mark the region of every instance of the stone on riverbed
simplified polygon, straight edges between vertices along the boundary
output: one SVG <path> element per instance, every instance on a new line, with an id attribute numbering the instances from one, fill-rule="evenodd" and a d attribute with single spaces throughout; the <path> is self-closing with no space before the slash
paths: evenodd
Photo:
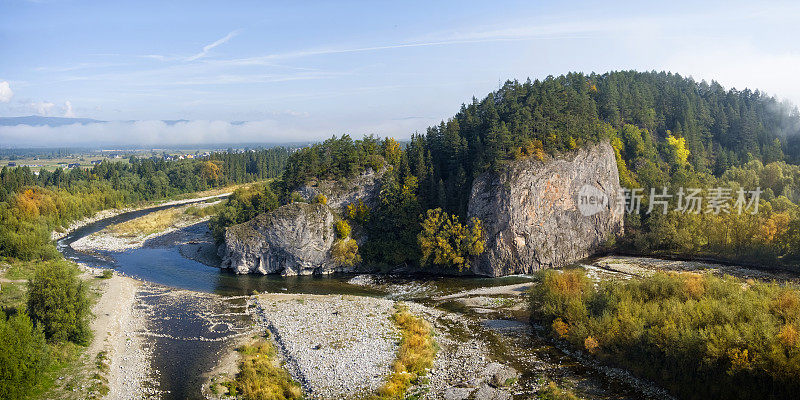
<path id="1" fill-rule="evenodd" d="M 261 310 L 258 314 L 266 328 L 272 333 L 286 361 L 286 369 L 300 383 L 310 399 L 338 399 L 369 398 L 384 382 L 391 369 L 391 363 L 395 360 L 399 341 L 399 333 L 390 318 L 394 312 L 393 301 L 367 297 L 331 295 L 326 296 L 269 294 L 259 296 L 258 301 Z"/>
<path id="2" fill-rule="evenodd" d="M 454 388 L 449 388 L 445 391 L 444 396 L 444 400 L 464 400 L 468 399 L 471 394 L 475 391 L 475 388 L 457 387 L 452 387 Z"/>
<path id="3" fill-rule="evenodd" d="M 514 368 L 500 364 L 496 362 L 492 362 L 485 367 L 483 374 L 491 385 L 498 388 L 512 385 L 519 377 L 519 373 Z"/>
<path id="4" fill-rule="evenodd" d="M 508 391 L 501 389 L 497 389 L 492 387 L 488 385 L 483 385 L 476 391 L 474 397 L 472 397 L 476 400 L 509 400 L 513 397 L 511 395 Z"/>

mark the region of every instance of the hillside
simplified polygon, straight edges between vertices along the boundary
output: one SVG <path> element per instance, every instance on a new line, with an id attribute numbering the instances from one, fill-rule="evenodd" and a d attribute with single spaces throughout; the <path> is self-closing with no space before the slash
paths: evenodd
<path id="1" fill-rule="evenodd" d="M 717 83 L 699 82 L 670 73 L 624 71 L 588 75 L 577 73 L 526 82 L 509 81 L 497 91 L 463 106 L 455 116 L 429 128 L 425 134 L 414 134 L 405 149 L 391 139 L 336 137 L 291 154 L 284 175 L 284 185 L 276 189 L 287 200 L 290 192 L 315 179 L 347 179 L 368 168 L 377 169 L 388 163 L 394 167 L 385 180 L 382 203 L 362 222 L 371 239 L 361 249 L 367 261 L 397 265 L 420 260 L 417 237 L 421 229 L 419 217 L 426 210 L 439 208 L 465 223 L 472 182 L 484 172 L 502 170 L 510 161 L 526 158 L 543 159 L 599 141 L 610 141 L 615 151 L 621 186 L 640 190 L 642 207 L 625 215 L 626 235 L 614 245 L 619 252 L 704 257 L 749 263 L 796 264 L 800 239 L 800 221 L 797 204 L 800 199 L 800 169 L 794 164 L 800 161 L 800 116 L 796 108 L 758 91 L 725 89 Z M 702 203 L 696 213 L 677 212 L 680 188 L 698 188 L 704 197 L 715 187 L 726 187 L 734 201 L 739 188 L 747 193 L 762 188 L 758 214 L 709 212 Z M 667 213 L 648 213 L 650 188 L 671 192 Z M 451 237 L 455 260 L 462 258 L 457 241 Z"/>

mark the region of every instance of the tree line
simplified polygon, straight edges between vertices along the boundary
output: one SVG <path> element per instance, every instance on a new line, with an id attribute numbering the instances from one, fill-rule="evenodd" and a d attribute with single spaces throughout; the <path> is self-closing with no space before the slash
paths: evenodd
<path id="1" fill-rule="evenodd" d="M 36 174 L 27 167 L 3 168 L 0 172 L 0 257 L 27 260 L 58 258 L 55 248 L 51 243 L 50 232 L 104 209 L 120 207 L 228 185 L 275 177 L 281 175 L 291 150 L 281 147 L 266 149 L 242 152 L 221 152 L 199 159 L 172 161 L 149 158 L 143 159 L 132 157 L 126 162 L 105 161 L 90 168 L 57 169 L 53 172 L 42 169 Z"/>

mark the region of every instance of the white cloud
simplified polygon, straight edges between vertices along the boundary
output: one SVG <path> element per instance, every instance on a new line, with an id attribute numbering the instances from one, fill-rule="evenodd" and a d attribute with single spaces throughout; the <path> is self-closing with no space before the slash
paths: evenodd
<path id="1" fill-rule="evenodd" d="M 75 117 L 75 114 L 74 114 L 72 105 L 70 101 L 65 101 L 64 109 L 65 109 L 64 113 L 64 117 L 66 117 L 70 118 Z"/>
<path id="2" fill-rule="evenodd" d="M 6 81 L 0 81 L 0 102 L 4 103 L 8 103 L 13 96 L 14 94 L 10 87 L 9 83 Z"/>
<path id="3" fill-rule="evenodd" d="M 55 106 L 55 104 L 51 102 L 45 101 L 38 102 L 31 102 L 27 104 L 28 108 L 32 110 L 39 115 L 46 116 L 50 115 Z"/>
<path id="4" fill-rule="evenodd" d="M 130 145 L 175 145 L 179 144 L 281 142 L 292 140 L 317 139 L 314 134 L 287 126 L 280 126 L 276 121 L 266 120 L 234 124 L 223 121 L 192 121 L 169 124 L 161 121 L 111 122 L 106 123 L 76 124 L 56 127 L 23 125 L 0 127 L 0 143 L 15 146 L 37 146 L 55 143 L 56 139 L 60 145 L 98 145 L 107 144 Z"/>
<path id="5" fill-rule="evenodd" d="M 188 58 L 187 57 L 187 61 L 193 61 L 205 57 L 209 51 L 220 45 L 224 44 L 237 35 L 242 31 L 240 30 L 236 30 L 231 32 L 230 32 L 225 36 L 212 43 L 209 44 L 203 47 L 202 51 Z"/>
<path id="6" fill-rule="evenodd" d="M 168 124 L 162 121 L 151 120 L 130 122 L 118 121 L 103 123 L 75 124 L 55 127 L 21 125 L 0 127 L 0 143 L 12 146 L 47 146 L 57 142 L 61 145 L 86 145 L 90 146 L 113 145 L 133 145 L 138 146 L 165 145 L 225 144 L 244 143 L 283 143 L 291 141 L 313 141 L 327 138 L 334 134 L 350 133 L 354 137 L 372 133 L 382 136 L 392 136 L 398 138 L 408 138 L 411 133 L 436 122 L 434 119 L 413 119 L 382 122 L 374 121 L 356 125 L 350 125 L 346 130 L 334 130 L 327 124 L 310 121 L 298 123 L 298 118 L 286 118 L 236 123 L 199 120 Z"/>

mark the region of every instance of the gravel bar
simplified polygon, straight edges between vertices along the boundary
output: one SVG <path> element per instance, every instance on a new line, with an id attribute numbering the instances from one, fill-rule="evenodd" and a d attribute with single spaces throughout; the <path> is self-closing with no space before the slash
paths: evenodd
<path id="1" fill-rule="evenodd" d="M 384 382 L 396 357 L 400 337 L 399 332 L 390 318 L 395 311 L 391 300 L 366 297 L 334 295 L 323 296 L 315 295 L 265 294 L 258 297 L 260 322 L 273 335 L 286 361 L 286 368 L 295 379 L 300 382 L 309 399 L 350 399 L 369 398 Z"/>

